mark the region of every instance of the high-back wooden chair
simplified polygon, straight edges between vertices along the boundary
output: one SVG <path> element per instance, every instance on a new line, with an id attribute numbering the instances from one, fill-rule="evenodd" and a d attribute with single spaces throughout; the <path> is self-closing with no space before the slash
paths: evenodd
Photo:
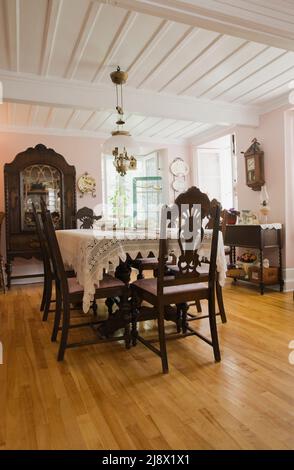
<path id="1" fill-rule="evenodd" d="M 168 227 L 171 223 L 170 217 L 172 211 L 166 211 L 166 221 L 162 224 L 161 237 L 159 244 L 159 256 L 158 275 L 157 279 L 143 279 L 135 281 L 132 285 L 134 300 L 133 316 L 140 315 L 141 302 L 145 301 L 152 305 L 156 312 L 157 318 L 160 349 L 154 347 L 151 343 L 139 335 L 137 330 L 133 331 L 133 335 L 150 349 L 161 357 L 163 373 L 168 373 L 168 367 L 164 321 L 165 307 L 171 305 L 181 305 L 182 323 L 182 332 L 174 337 L 196 335 L 213 347 L 215 361 L 221 360 L 217 331 L 215 311 L 215 283 L 218 240 L 220 216 L 220 204 L 211 205 L 207 195 L 203 193 L 196 187 L 192 187 L 185 192 L 179 195 L 175 202 L 179 212 L 178 223 L 178 233 L 177 238 L 181 253 L 177 263 L 178 269 L 173 276 L 166 276 L 166 265 L 168 250 Z M 213 228 L 208 279 L 206 283 L 202 282 L 198 269 L 200 265 L 200 260 L 195 240 L 196 231 L 202 240 L 204 231 L 202 227 L 202 220 L 209 215 L 213 221 Z M 208 300 L 208 312 L 211 335 L 211 340 L 191 328 L 187 321 L 187 302 L 194 300 Z M 196 216 L 200 226 L 195 228 Z"/>
<path id="2" fill-rule="evenodd" d="M 1 233 L 2 235 L 2 224 L 4 220 L 5 216 L 5 214 L 4 212 L 0 212 L 0 289 L 2 288 L 5 294 L 6 290 L 5 276 L 4 269 L 4 265 L 3 258 L 1 252 L 1 248 L 2 238 Z"/>
<path id="3" fill-rule="evenodd" d="M 51 266 L 49 249 L 41 223 L 40 214 L 38 213 L 34 204 L 32 204 L 34 219 L 37 233 L 40 245 L 40 251 L 42 256 L 43 264 L 44 276 L 43 293 L 40 307 L 40 311 L 43 311 L 43 321 L 47 321 L 51 303 L 56 302 L 52 298 L 52 287 L 55 277 L 53 271 L 53 267 Z"/>
<path id="4" fill-rule="evenodd" d="M 69 331 L 71 327 L 83 327 L 88 326 L 92 323 L 83 323 L 79 325 L 70 325 L 71 313 L 70 305 L 82 302 L 84 293 L 76 278 L 68 278 L 66 273 L 53 224 L 50 213 L 43 204 L 41 204 L 42 212 L 42 219 L 47 243 L 48 243 L 50 254 L 53 265 L 56 278 L 56 309 L 52 337 L 52 341 L 56 341 L 59 330 L 61 329 L 61 337 L 58 355 L 58 361 L 63 360 L 66 348 L 69 348 L 93 344 L 101 342 L 97 337 L 92 340 L 69 343 L 68 338 Z M 95 299 L 104 299 L 110 297 L 121 297 L 126 295 L 126 286 L 122 281 L 107 275 L 99 284 L 95 293 Z M 129 335 L 129 328 L 127 326 L 123 335 L 108 339 L 102 339 L 102 342 L 109 341 L 114 341 L 125 340 L 127 346 L 130 340 Z M 62 327 L 60 327 L 61 318 L 62 316 Z M 102 323 L 103 321 L 97 323 Z"/>

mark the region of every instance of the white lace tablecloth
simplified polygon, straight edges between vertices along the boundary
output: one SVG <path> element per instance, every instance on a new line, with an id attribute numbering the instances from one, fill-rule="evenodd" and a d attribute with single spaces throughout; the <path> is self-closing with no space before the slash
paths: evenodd
<path id="1" fill-rule="evenodd" d="M 103 279 L 103 274 L 104 270 L 108 273 L 110 262 L 114 270 L 119 264 L 120 260 L 126 261 L 127 253 L 133 260 L 140 252 L 143 257 L 147 257 L 151 250 L 157 258 L 159 249 L 159 241 L 158 236 L 154 233 L 147 239 L 145 232 L 135 231 L 117 231 L 73 229 L 74 230 L 57 230 L 56 234 L 64 263 L 69 268 L 73 269 L 77 276 L 78 281 L 84 289 L 83 306 L 84 313 L 89 311 L 90 304 L 94 297 L 95 289 L 95 285 L 99 285 L 99 281 Z M 226 261 L 222 234 L 220 231 L 219 236 L 217 260 L 217 269 L 219 273 L 219 282 L 222 287 L 225 283 L 226 271 Z M 204 236 L 200 247 L 198 251 L 200 256 L 209 258 L 211 246 L 212 230 L 205 230 Z M 176 239 L 168 239 L 168 250 L 177 256 L 181 253 Z"/>

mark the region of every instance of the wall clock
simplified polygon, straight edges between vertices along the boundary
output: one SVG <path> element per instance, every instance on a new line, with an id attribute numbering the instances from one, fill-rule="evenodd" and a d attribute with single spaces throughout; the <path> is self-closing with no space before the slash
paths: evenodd
<path id="1" fill-rule="evenodd" d="M 81 176 L 79 178 L 77 184 L 77 186 L 80 192 L 80 197 L 83 197 L 85 193 L 86 194 L 92 194 L 92 197 L 96 197 L 96 183 L 95 178 L 91 176 L 86 172 Z"/>
<path id="2" fill-rule="evenodd" d="M 174 197 L 176 197 L 176 193 L 181 193 L 185 191 L 186 189 L 186 176 L 188 175 L 189 171 L 189 166 L 184 160 L 180 158 L 176 158 L 171 164 L 170 166 L 170 170 L 173 176 L 172 188 L 174 191 Z"/>
<path id="3" fill-rule="evenodd" d="M 262 186 L 265 184 L 264 175 L 264 152 L 260 149 L 260 145 L 256 138 L 253 138 L 251 146 L 244 152 L 240 152 L 244 154 L 245 160 L 245 164 L 246 182 L 247 186 L 256 191 L 260 191 Z"/>
<path id="4" fill-rule="evenodd" d="M 172 188 L 175 189 L 173 190 L 180 193 L 185 191 L 186 187 L 186 183 L 185 180 L 181 179 L 175 179 L 172 184 Z"/>
<path id="5" fill-rule="evenodd" d="M 170 166 L 170 170 L 173 175 L 177 177 L 186 176 L 189 172 L 189 166 L 184 160 L 180 158 L 176 158 L 171 164 Z"/>

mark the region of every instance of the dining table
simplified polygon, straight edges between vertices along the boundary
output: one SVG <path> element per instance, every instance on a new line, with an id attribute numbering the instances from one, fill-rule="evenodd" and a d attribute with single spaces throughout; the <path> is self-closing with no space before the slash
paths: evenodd
<path id="1" fill-rule="evenodd" d="M 135 229 L 109 230 L 93 228 L 95 229 L 77 229 L 57 230 L 56 234 L 64 264 L 75 272 L 79 283 L 84 288 L 83 301 L 83 311 L 87 314 L 94 299 L 95 291 L 105 273 L 113 274 L 129 286 L 131 275 L 131 260 L 136 258 L 139 254 L 143 257 L 148 257 L 149 253 L 153 253 L 156 258 L 159 253 L 159 232 Z M 223 238 L 219 231 L 217 257 L 218 284 L 223 287 L 225 282 L 227 266 Z M 205 229 L 203 234 L 202 241 L 199 240 L 198 254 L 200 259 L 209 259 L 211 249 L 212 229 Z M 179 257 L 181 251 L 177 236 L 170 236 L 167 240 L 167 248 L 169 256 Z M 124 307 L 124 319 L 116 315 L 112 315 L 111 321 L 122 327 L 124 322 L 128 320 L 128 313 L 130 305 Z M 110 330 L 116 329 L 113 325 Z"/>

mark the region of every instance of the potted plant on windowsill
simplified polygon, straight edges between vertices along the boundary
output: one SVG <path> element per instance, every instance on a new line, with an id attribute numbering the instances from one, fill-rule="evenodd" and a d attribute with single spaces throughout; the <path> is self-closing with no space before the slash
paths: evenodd
<path id="1" fill-rule="evenodd" d="M 235 225 L 237 221 L 237 218 L 240 214 L 240 212 L 233 208 L 232 208 L 227 211 L 227 224 L 230 225 Z"/>

